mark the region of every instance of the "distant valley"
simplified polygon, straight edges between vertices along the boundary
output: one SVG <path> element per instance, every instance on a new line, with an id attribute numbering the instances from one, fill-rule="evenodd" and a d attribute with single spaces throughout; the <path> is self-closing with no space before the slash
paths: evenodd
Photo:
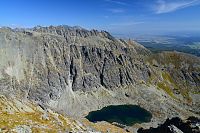
<path id="1" fill-rule="evenodd" d="M 135 38 L 135 40 L 153 52 L 158 53 L 156 52 L 167 51 L 177 51 L 192 54 L 198 56 L 200 56 L 200 35 L 195 35 L 191 34 L 193 35 L 158 35 L 152 36 L 154 35 L 148 36 L 140 36 Z"/>

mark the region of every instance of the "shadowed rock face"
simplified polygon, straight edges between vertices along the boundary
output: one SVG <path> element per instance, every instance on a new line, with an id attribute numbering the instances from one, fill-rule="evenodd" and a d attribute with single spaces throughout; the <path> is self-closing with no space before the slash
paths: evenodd
<path id="1" fill-rule="evenodd" d="M 144 47 L 134 41 L 117 39 L 111 36 L 108 32 L 93 30 L 89 31 L 79 27 L 59 26 L 55 27 L 52 26 L 48 27 L 36 27 L 32 29 L 18 29 L 0 28 L 0 90 L 3 95 L 13 95 L 36 101 L 40 104 L 49 106 L 60 111 L 68 109 L 70 113 L 74 111 L 69 110 L 80 105 L 80 102 L 84 106 L 88 106 L 89 102 L 75 97 L 86 94 L 86 97 L 92 101 L 94 97 L 98 99 L 99 95 L 94 96 L 90 98 L 88 92 L 103 90 L 113 91 L 128 86 L 135 86 L 139 84 L 153 85 L 155 87 L 161 88 L 159 93 L 163 94 L 163 90 L 167 93 L 169 97 L 181 97 L 194 100 L 197 106 L 199 102 L 198 100 L 200 77 L 200 65 L 199 58 L 186 55 L 181 60 L 177 59 L 171 60 L 164 64 L 166 58 L 167 60 L 170 53 L 154 55 Z M 113 99 L 118 98 L 125 101 L 127 98 L 131 101 L 135 100 L 130 94 L 126 94 L 125 98 L 118 97 L 118 95 L 112 94 Z M 182 56 L 182 53 L 173 52 L 174 55 L 178 56 Z M 177 62 L 183 63 L 180 66 L 175 69 Z M 189 82 L 185 86 L 181 87 L 183 81 Z M 140 95 L 135 95 L 138 97 L 146 97 L 146 93 Z M 150 100 L 144 99 L 146 106 Z M 98 104 L 106 105 L 101 100 Z M 77 112 L 82 110 L 84 108 L 79 108 Z M 106 99 L 108 105 L 110 99 Z M 134 88 L 129 92 L 134 92 Z M 192 92 L 192 96 L 190 96 L 190 92 Z M 190 91 L 189 87 L 193 88 Z M 176 92 L 181 94 L 183 95 L 176 94 Z M 187 91 L 185 92 L 185 87 Z"/>
<path id="2" fill-rule="evenodd" d="M 191 117 L 184 121 L 177 117 L 176 118 L 168 119 L 161 125 L 156 128 L 144 129 L 140 129 L 139 128 L 138 133 L 199 133 L 200 130 L 198 124 L 199 126 L 200 121 L 199 119 L 195 117 Z"/>

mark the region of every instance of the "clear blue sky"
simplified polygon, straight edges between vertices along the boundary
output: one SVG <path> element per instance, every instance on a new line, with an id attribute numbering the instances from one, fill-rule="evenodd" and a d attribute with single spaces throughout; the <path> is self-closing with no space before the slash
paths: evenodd
<path id="1" fill-rule="evenodd" d="M 181 31 L 200 31 L 200 0 L 0 0 L 0 26 L 21 27 L 32 27 L 38 25 L 46 26 L 51 25 L 60 25 L 64 24 L 72 26 L 78 25 L 79 26 L 90 29 L 101 29 L 106 30 L 115 34 L 125 34 L 130 35 L 134 33 L 150 34 L 166 32 Z"/>

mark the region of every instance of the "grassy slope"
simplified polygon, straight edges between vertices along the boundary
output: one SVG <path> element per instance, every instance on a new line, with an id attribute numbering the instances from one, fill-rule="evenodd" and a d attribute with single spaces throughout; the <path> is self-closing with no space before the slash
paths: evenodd
<path id="1" fill-rule="evenodd" d="M 190 55 L 177 52 L 164 52 L 162 53 L 154 54 L 147 59 L 147 60 L 151 65 L 152 68 L 153 66 L 154 71 L 151 75 L 149 81 L 150 83 L 154 83 L 159 87 L 157 88 L 163 89 L 166 93 L 172 97 L 172 98 L 177 99 L 177 98 L 174 92 L 175 90 L 179 92 L 186 101 L 190 103 L 192 100 L 188 92 L 195 93 L 200 91 L 198 87 L 189 85 L 187 80 L 183 79 L 184 80 L 180 80 L 182 75 L 181 72 L 184 71 L 191 74 L 195 72 L 200 72 L 200 67 L 197 66 L 200 64 L 200 59 L 197 57 Z M 172 68 L 168 67 L 170 66 L 174 67 Z M 200 82 L 199 80 L 195 82 Z"/>

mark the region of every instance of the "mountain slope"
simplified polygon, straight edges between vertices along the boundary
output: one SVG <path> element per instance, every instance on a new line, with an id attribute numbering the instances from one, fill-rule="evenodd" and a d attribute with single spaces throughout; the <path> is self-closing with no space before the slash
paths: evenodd
<path id="1" fill-rule="evenodd" d="M 153 116 L 152 122 L 145 126 L 154 125 L 161 122 L 166 118 L 178 116 L 183 118 L 189 116 L 199 116 L 199 103 L 200 65 L 199 58 L 181 53 L 171 52 L 167 52 L 160 54 L 153 54 L 141 45 L 133 41 L 117 39 L 112 36 L 107 32 L 93 30 L 89 31 L 79 27 L 57 26 L 58 27 L 51 26 L 49 27 L 36 27 L 32 29 L 20 29 L 0 28 L 0 91 L 2 95 L 18 97 L 20 99 L 27 99 L 36 103 L 46 109 L 50 108 L 55 111 L 75 117 L 83 117 L 90 111 L 98 109 L 111 104 L 137 104 L 150 111 Z"/>

